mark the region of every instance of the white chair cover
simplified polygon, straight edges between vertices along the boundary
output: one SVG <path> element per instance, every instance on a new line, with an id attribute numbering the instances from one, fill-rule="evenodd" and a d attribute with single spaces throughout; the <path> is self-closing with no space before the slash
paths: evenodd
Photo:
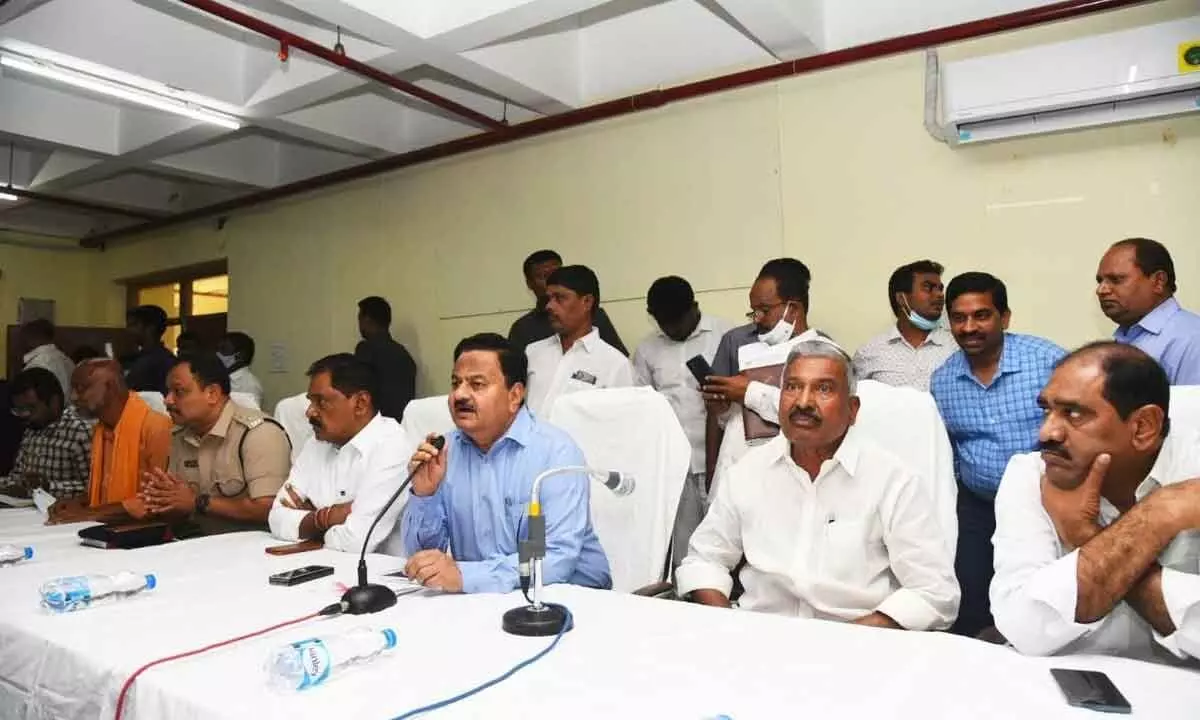
<path id="1" fill-rule="evenodd" d="M 230 392 L 230 399 L 236 404 L 243 407 L 258 410 L 262 410 L 257 396 L 253 393 L 241 392 Z"/>
<path id="2" fill-rule="evenodd" d="M 401 424 L 407 438 L 412 447 L 406 449 L 405 456 L 411 456 L 418 446 L 430 433 L 443 434 L 456 429 L 449 408 L 447 395 L 413 399 L 405 408 Z"/>
<path id="3" fill-rule="evenodd" d="M 1173 422 L 1200 429 L 1200 384 L 1190 386 L 1175 386 L 1171 387 L 1169 415 Z"/>
<path id="4" fill-rule="evenodd" d="M 149 405 L 151 409 L 158 413 L 165 415 L 167 414 L 164 397 L 162 393 L 155 391 L 138 391 L 139 397 Z"/>
<path id="5" fill-rule="evenodd" d="M 567 431 L 581 448 L 590 467 L 601 470 L 617 470 L 634 475 L 636 486 L 631 496 L 617 497 L 604 488 L 594 485 L 591 494 L 591 510 L 594 526 L 611 565 L 615 590 L 629 592 L 664 579 L 663 572 L 680 497 L 690 465 L 691 449 L 685 434 L 666 398 L 648 387 L 589 390 L 560 396 L 551 410 L 549 422 Z"/>
<path id="6" fill-rule="evenodd" d="M 898 457 L 920 476 L 940 522 L 949 552 L 954 556 L 957 537 L 957 518 L 956 509 L 957 487 L 954 474 L 953 452 L 945 426 L 932 397 L 929 393 L 906 387 L 896 387 L 872 380 L 858 381 L 857 391 L 861 404 L 855 425 L 877 444 Z"/>
<path id="7" fill-rule="evenodd" d="M 306 392 L 280 400 L 277 404 L 273 416 L 283 427 L 291 442 L 291 457 L 293 464 L 299 456 L 300 452 L 307 441 L 315 436 L 306 416 L 309 403 Z"/>

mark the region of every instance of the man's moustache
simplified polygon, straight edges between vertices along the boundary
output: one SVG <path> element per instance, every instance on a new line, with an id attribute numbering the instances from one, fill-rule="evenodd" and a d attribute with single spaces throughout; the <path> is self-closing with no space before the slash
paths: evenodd
<path id="1" fill-rule="evenodd" d="M 808 408 L 796 407 L 791 410 L 788 416 L 789 420 L 794 422 L 804 418 L 806 418 L 818 423 L 822 422 L 820 415 L 814 409 Z"/>
<path id="2" fill-rule="evenodd" d="M 475 410 L 474 406 L 468 402 L 457 402 L 454 406 L 455 412 L 474 412 Z"/>
<path id="3" fill-rule="evenodd" d="M 1071 460 L 1070 452 L 1060 443 L 1056 441 L 1039 441 L 1038 448 L 1039 452 L 1058 456 L 1066 460 Z"/>

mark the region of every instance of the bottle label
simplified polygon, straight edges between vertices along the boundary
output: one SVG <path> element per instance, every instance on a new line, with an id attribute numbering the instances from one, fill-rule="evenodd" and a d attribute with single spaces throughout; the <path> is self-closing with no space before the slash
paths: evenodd
<path id="1" fill-rule="evenodd" d="M 62 578 L 58 581 L 58 589 L 47 593 L 43 597 L 43 604 L 50 609 L 60 612 L 69 612 L 87 607 L 92 600 L 92 596 L 87 578 L 82 576 Z"/>
<path id="2" fill-rule="evenodd" d="M 293 643 L 293 646 L 300 655 L 304 676 L 297 690 L 304 690 L 318 685 L 327 680 L 331 672 L 331 658 L 327 647 L 317 638 Z"/>

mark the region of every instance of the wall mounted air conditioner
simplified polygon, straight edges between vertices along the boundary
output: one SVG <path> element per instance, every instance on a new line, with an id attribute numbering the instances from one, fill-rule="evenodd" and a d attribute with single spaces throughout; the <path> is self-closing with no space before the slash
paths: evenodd
<path id="1" fill-rule="evenodd" d="M 1007 53 L 947 63 L 942 70 L 942 94 L 947 134 L 952 143 L 965 144 L 1200 112 L 1200 16 L 1190 18 Z"/>

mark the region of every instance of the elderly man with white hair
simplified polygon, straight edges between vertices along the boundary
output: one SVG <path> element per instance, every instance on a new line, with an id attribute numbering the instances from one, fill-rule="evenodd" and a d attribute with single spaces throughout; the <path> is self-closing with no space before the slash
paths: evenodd
<path id="1" fill-rule="evenodd" d="M 959 590 L 938 519 L 920 481 L 901 461 L 856 432 L 853 425 L 859 406 L 851 360 L 842 349 L 826 339 L 797 342 L 788 355 L 783 373 L 779 415 L 782 433 L 766 444 L 753 448 L 730 469 L 704 521 L 691 538 L 688 555 L 677 572 L 678 591 L 699 603 L 729 608 L 733 569 L 745 558 L 740 578 L 745 589 L 738 606 L 764 612 L 910 630 L 931 630 L 949 627 L 958 612 Z"/>

